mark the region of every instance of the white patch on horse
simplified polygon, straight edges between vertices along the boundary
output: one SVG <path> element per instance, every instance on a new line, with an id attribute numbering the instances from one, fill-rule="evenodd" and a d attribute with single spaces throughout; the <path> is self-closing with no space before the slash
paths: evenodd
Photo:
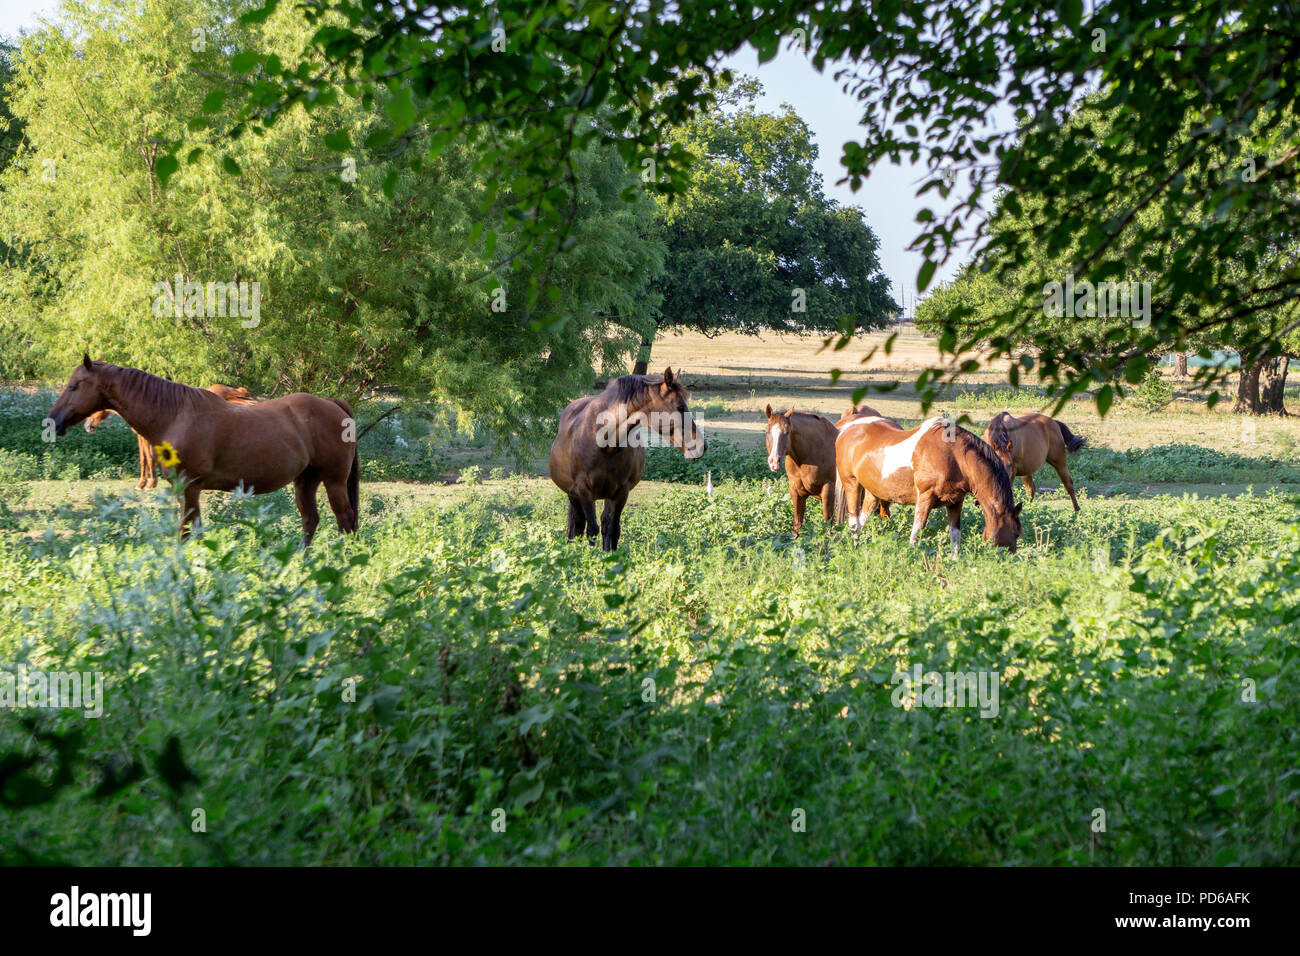
<path id="1" fill-rule="evenodd" d="M 920 440 L 930 429 L 943 421 L 941 417 L 933 417 L 922 423 L 911 436 L 904 440 L 885 448 L 882 462 L 881 477 L 886 478 L 905 468 L 911 469 L 913 455 Z"/>
<path id="2" fill-rule="evenodd" d="M 777 453 L 780 434 L 780 426 L 777 424 L 771 426 L 769 430 L 769 435 L 771 446 L 768 456 L 769 467 L 774 471 L 779 470 L 780 461 Z"/>
<path id="3" fill-rule="evenodd" d="M 872 417 L 868 417 L 858 418 L 836 426 L 841 432 L 845 429 L 853 426 L 875 422 L 885 421 L 884 417 Z"/>

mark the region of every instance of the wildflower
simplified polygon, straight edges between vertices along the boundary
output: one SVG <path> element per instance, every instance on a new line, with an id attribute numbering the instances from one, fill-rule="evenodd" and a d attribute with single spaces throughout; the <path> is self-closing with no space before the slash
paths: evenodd
<path id="1" fill-rule="evenodd" d="M 162 466 L 168 468 L 174 467 L 180 464 L 180 459 L 179 455 L 173 446 L 169 443 L 165 441 L 160 444 L 153 447 L 157 457 L 158 463 Z"/>

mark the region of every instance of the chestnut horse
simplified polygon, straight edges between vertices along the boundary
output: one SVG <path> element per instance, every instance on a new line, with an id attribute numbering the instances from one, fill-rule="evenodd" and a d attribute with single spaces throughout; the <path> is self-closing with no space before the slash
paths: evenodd
<path id="1" fill-rule="evenodd" d="M 359 464 L 355 424 L 350 406 L 345 401 L 298 393 L 247 406 L 230 404 L 211 392 L 162 379 L 142 371 L 90 360 L 86 355 L 48 415 L 58 435 L 97 412 L 108 409 L 120 415 L 135 432 L 154 445 L 168 444 L 176 450 L 184 491 L 182 530 L 188 536 L 190 525 L 200 519 L 200 493 L 205 490 L 231 491 L 241 487 L 255 494 L 269 493 L 293 482 L 305 543 L 310 543 L 318 524 L 317 491 L 322 482 L 341 532 L 354 532 L 357 527 Z"/>
<path id="2" fill-rule="evenodd" d="M 136 488 L 153 488 L 157 486 L 156 459 L 153 446 L 138 433 L 133 432 L 137 438 L 139 462 L 139 475 Z M 207 386 L 207 390 L 234 404 L 256 404 L 256 400 L 251 398 L 247 388 L 241 387 L 232 387 L 221 384 Z M 104 409 L 86 418 L 83 424 L 84 430 L 91 435 L 107 418 L 109 414 L 117 414 L 110 409 Z"/>
<path id="3" fill-rule="evenodd" d="M 766 409 L 767 422 L 765 436 L 768 465 L 772 472 L 779 472 L 783 466 L 787 475 L 794 514 L 792 533 L 798 536 L 803 523 L 808 497 L 819 497 L 822 502 L 824 523 L 832 521 L 835 478 L 834 444 L 837 433 L 834 425 L 820 415 L 797 412 L 792 408 L 784 413 L 774 413 L 770 403 Z"/>
<path id="4" fill-rule="evenodd" d="M 844 510 L 835 508 L 837 481 L 835 462 L 835 442 L 838 435 L 837 427 L 821 416 L 813 413 L 800 413 L 791 408 L 783 414 L 775 413 L 770 403 L 766 408 L 767 425 L 765 433 L 765 443 L 769 468 L 778 473 L 783 462 L 787 474 L 794 515 L 792 534 L 799 535 L 802 526 L 808 497 L 816 497 L 822 500 L 824 522 L 829 523 L 833 515 L 838 523 L 844 523 Z M 860 414 L 879 415 L 866 405 L 851 409 L 841 418 L 841 422 Z"/>
<path id="5" fill-rule="evenodd" d="M 916 511 L 910 539 L 916 545 L 932 507 L 939 503 L 947 508 L 953 555 L 958 553 L 962 505 L 967 494 L 973 494 L 985 516 L 984 538 L 1014 553 L 1021 530 L 1019 518 L 1021 506 L 1014 503 L 1009 475 L 990 445 L 946 419 L 934 417 L 907 431 L 879 417 L 861 416 L 842 424 L 836 446 L 837 471 L 848 510 L 850 528 L 856 532 L 865 524 L 864 497 L 869 502 L 916 504 Z M 881 508 L 882 520 L 888 517 L 887 509 Z"/>
<path id="6" fill-rule="evenodd" d="M 621 531 L 621 516 L 631 489 L 640 481 L 646 463 L 642 427 L 647 425 L 679 449 L 689 461 L 702 457 L 708 445 L 691 417 L 681 381 L 668 367 L 662 377 L 628 375 L 611 381 L 602 393 L 586 396 L 569 404 L 561 414 L 557 437 L 551 448 L 548 467 L 551 479 L 569 498 L 568 539 L 585 533 L 593 543 L 599 529 L 603 550 L 616 550 Z M 606 500 L 598 527 L 596 519 L 595 500 Z"/>
<path id="7" fill-rule="evenodd" d="M 1080 511 L 1067 465 L 1067 454 L 1081 449 L 1086 443 L 1086 439 L 1075 435 L 1062 423 L 1045 415 L 1036 413 L 1015 417 L 1004 411 L 993 418 L 986 429 L 984 440 L 991 445 L 1008 470 L 1012 478 L 1021 476 L 1032 501 L 1037 490 L 1032 477 L 1045 462 L 1050 463 L 1057 473 L 1070 497 L 1075 511 Z"/>

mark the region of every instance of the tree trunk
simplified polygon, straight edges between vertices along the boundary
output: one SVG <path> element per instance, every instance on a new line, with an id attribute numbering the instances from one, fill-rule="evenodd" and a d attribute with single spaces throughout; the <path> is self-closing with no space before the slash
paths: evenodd
<path id="1" fill-rule="evenodd" d="M 1185 379 L 1188 375 L 1188 356 L 1186 352 L 1178 352 L 1176 355 L 1176 375 L 1181 379 Z"/>
<path id="2" fill-rule="evenodd" d="M 632 370 L 632 375 L 644 375 L 648 374 L 648 363 L 650 356 L 654 338 L 658 331 L 659 325 L 656 321 L 654 332 L 647 336 L 643 334 L 642 339 L 641 348 Z"/>
<path id="3" fill-rule="evenodd" d="M 1284 391 L 1289 362 L 1289 356 L 1279 356 L 1265 361 L 1263 368 L 1263 382 L 1260 389 L 1260 404 L 1262 412 L 1287 415 L 1284 403 Z"/>
<path id="4" fill-rule="evenodd" d="M 1260 414 L 1261 408 L 1259 393 L 1259 380 L 1264 360 L 1260 360 L 1253 363 L 1248 367 L 1243 366 L 1239 374 L 1237 397 L 1233 409 L 1234 413 L 1255 415 Z"/>

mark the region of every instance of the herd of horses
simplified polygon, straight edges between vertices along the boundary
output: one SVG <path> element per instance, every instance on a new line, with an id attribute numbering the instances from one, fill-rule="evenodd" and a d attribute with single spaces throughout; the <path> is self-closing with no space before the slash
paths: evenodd
<path id="1" fill-rule="evenodd" d="M 81 422 L 90 433 L 110 414 L 120 415 L 138 436 L 141 488 L 155 484 L 155 448 L 165 452 L 183 488 L 183 534 L 199 519 L 201 491 L 244 489 L 262 495 L 293 484 L 306 544 L 318 528 L 317 490 L 323 484 L 341 533 L 357 529 L 359 482 L 358 430 L 347 402 L 300 392 L 260 402 L 243 389 L 216 384 L 200 390 L 134 369 L 91 360 L 87 354 L 48 414 L 57 436 Z M 1015 552 L 1022 506 L 1013 500 L 1011 479 L 1021 476 L 1032 499 L 1036 490 L 1032 476 L 1045 462 L 1054 466 L 1077 512 L 1078 506 L 1065 457 L 1085 444 L 1062 423 L 1042 414 L 995 416 L 981 438 L 945 418 L 933 417 L 908 430 L 866 405 L 851 408 L 836 423 L 812 412 L 775 412 L 767 406 L 765 442 L 770 470 L 786 470 L 794 513 L 793 533 L 800 533 L 808 498 L 821 499 L 824 521 L 846 522 L 858 533 L 872 512 L 887 521 L 892 504 L 915 505 L 911 542 L 916 544 L 932 508 L 946 508 L 954 556 L 959 548 L 962 505 L 971 494 L 985 516 L 984 539 Z M 563 410 L 548 462 L 549 475 L 569 500 L 567 537 L 600 538 L 604 550 L 617 549 L 627 496 L 643 476 L 646 458 L 641 430 L 649 428 L 691 460 L 701 457 L 708 446 L 689 412 L 682 378 L 667 367 L 662 376 L 627 375 L 611 381 L 603 391 L 574 401 Z M 594 503 L 606 502 L 598 523 Z"/>

